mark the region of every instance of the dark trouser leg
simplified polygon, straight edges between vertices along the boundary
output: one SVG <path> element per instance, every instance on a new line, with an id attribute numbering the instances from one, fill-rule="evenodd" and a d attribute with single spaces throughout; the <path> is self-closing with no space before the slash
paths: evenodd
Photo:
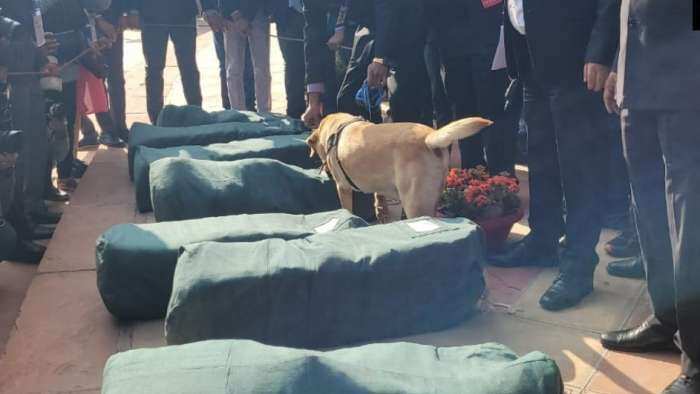
<path id="1" fill-rule="evenodd" d="M 700 123 L 700 111 L 678 111 L 663 113 L 659 116 L 659 137 L 666 167 L 666 197 L 675 275 L 676 303 L 676 311 L 681 348 L 683 352 L 683 372 L 691 376 L 697 376 L 700 372 L 700 295 L 700 198 L 700 171 L 700 134 L 698 130 Z"/>
<path id="2" fill-rule="evenodd" d="M 518 120 L 504 110 L 504 96 L 510 81 L 505 70 L 492 71 L 487 67 L 480 72 L 475 72 L 478 103 L 482 116 L 495 121 L 494 125 L 483 131 L 485 142 L 487 165 L 491 173 L 496 174 L 503 172 L 515 174 L 515 162 L 517 139 L 517 124 Z"/>
<path id="3" fill-rule="evenodd" d="M 442 73 L 442 67 L 440 50 L 434 41 L 429 41 L 426 46 L 425 51 L 425 57 L 426 65 L 431 87 L 431 94 L 433 110 L 433 115 L 436 121 L 437 127 L 443 127 L 453 120 L 453 115 L 450 103 L 447 97 L 445 85 Z"/>
<path id="4" fill-rule="evenodd" d="M 256 94 L 255 85 L 254 68 L 252 60 L 252 56 L 249 43 L 247 43 L 245 53 L 245 62 L 243 80 L 245 102 L 248 110 L 252 111 L 256 111 Z"/>
<path id="5" fill-rule="evenodd" d="M 601 197 L 606 195 L 605 179 L 602 175 L 608 167 L 609 159 L 609 148 L 607 144 L 609 131 L 609 125 L 605 123 L 605 111 L 600 94 L 588 91 L 584 85 L 556 89 L 550 93 L 550 105 L 555 129 L 559 163 L 567 211 L 566 220 L 567 247 L 565 255 L 572 258 L 578 266 L 570 269 L 592 277 L 593 270 L 598 261 L 598 257 L 595 248 L 599 240 L 602 224 L 602 214 Z"/>
<path id="6" fill-rule="evenodd" d="M 608 208 L 605 213 L 614 217 L 619 217 L 624 218 L 629 216 L 630 204 L 630 182 L 623 153 L 621 132 L 620 131 L 620 121 L 619 116 L 614 116 L 610 121 L 610 127 L 612 131 L 609 136 L 610 156 L 608 184 L 609 189 L 608 194 Z"/>
<path id="7" fill-rule="evenodd" d="M 24 207 L 29 213 L 40 213 L 46 209 L 43 201 L 45 189 L 45 184 L 43 175 L 48 164 L 49 153 L 48 146 L 48 136 L 45 116 L 44 115 L 43 96 L 38 80 L 31 78 L 27 78 L 12 84 L 10 99 L 14 123 L 14 127 L 24 131 L 25 141 L 17 160 L 16 179 L 16 188 L 23 201 Z"/>
<path id="8" fill-rule="evenodd" d="M 460 119 L 476 115 L 483 116 L 479 112 L 476 87 L 475 84 L 474 68 L 471 57 L 467 56 L 449 59 L 444 60 L 445 76 L 445 87 L 449 98 L 454 108 L 454 119 Z M 459 141 L 463 168 L 472 168 L 481 165 L 486 165 L 483 142 L 484 138 L 483 132 L 468 139 L 463 139 Z"/>
<path id="9" fill-rule="evenodd" d="M 225 109 L 230 109 L 230 104 L 227 83 L 226 65 L 225 61 L 226 57 L 225 54 L 225 50 L 224 37 L 223 32 L 213 32 L 215 50 L 216 54 L 219 64 L 220 86 L 221 91 L 222 107 Z"/>
<path id="10" fill-rule="evenodd" d="M 414 52 L 408 53 L 398 61 L 388 82 L 390 97 L 391 118 L 395 122 L 408 122 L 421 123 L 432 127 L 432 111 L 430 85 L 424 59 L 424 48 L 422 44 Z"/>
<path id="11" fill-rule="evenodd" d="M 180 27 L 170 29 L 170 36 L 174 46 L 176 58 L 181 78 L 183 89 L 187 104 L 197 106 L 202 106 L 202 96 L 200 82 L 200 73 L 197 66 L 196 59 L 196 41 L 197 35 L 196 22 L 192 21 L 192 28 Z"/>
<path id="12" fill-rule="evenodd" d="M 382 123 L 381 108 L 373 108 L 372 113 L 357 104 L 356 99 L 357 92 L 362 86 L 367 76 L 367 69 L 369 65 L 374 57 L 374 45 L 373 36 L 369 35 L 358 35 L 353 46 L 353 52 L 344 78 L 338 94 L 338 111 L 360 116 L 375 123 Z"/>
<path id="13" fill-rule="evenodd" d="M 305 92 L 305 81 L 304 77 L 305 73 L 304 47 L 303 42 L 299 42 L 279 39 L 279 44 L 285 63 L 285 85 L 287 101 L 287 115 L 294 118 L 300 118 L 306 109 Z M 299 39 L 303 39 L 304 19 L 303 15 L 289 8 L 284 23 L 277 23 L 278 34 L 282 37 Z"/>
<path id="14" fill-rule="evenodd" d="M 666 206 L 664 161 L 658 135 L 658 118 L 655 112 L 625 110 L 622 114 L 622 131 L 624 151 L 632 190 L 634 211 L 641 249 L 647 275 L 648 290 L 654 315 L 658 321 L 672 332 L 676 330 L 676 320 L 673 263 Z"/>
<path id="15" fill-rule="evenodd" d="M 107 54 L 107 59 L 109 66 L 109 71 L 107 77 L 107 81 L 110 104 L 110 110 L 115 128 L 122 131 L 127 130 L 126 119 L 125 84 L 123 53 L 124 44 L 123 39 L 123 34 L 120 34 L 110 49 Z"/>
<path id="16" fill-rule="evenodd" d="M 67 131 L 70 149 L 68 155 L 63 160 L 58 163 L 57 170 L 59 179 L 68 179 L 72 178 L 72 170 L 74 165 L 75 155 L 75 128 L 77 119 L 76 114 L 77 110 L 76 105 L 76 82 L 64 83 L 63 86 L 62 100 L 66 110 L 67 126 Z"/>
<path id="17" fill-rule="evenodd" d="M 533 81 L 529 79 L 524 81 L 524 114 L 528 127 L 528 149 L 529 185 L 530 200 L 529 207 L 529 224 L 533 238 L 550 250 L 555 250 L 557 241 L 564 231 L 563 212 L 562 202 L 563 198 L 556 142 L 556 138 L 549 99 L 543 89 Z"/>
<path id="18" fill-rule="evenodd" d="M 163 74 L 165 66 L 166 57 L 169 33 L 167 28 L 156 26 L 143 26 L 141 35 L 143 51 L 146 64 L 146 78 L 147 110 L 151 121 L 154 125 L 164 104 L 164 81 Z"/>

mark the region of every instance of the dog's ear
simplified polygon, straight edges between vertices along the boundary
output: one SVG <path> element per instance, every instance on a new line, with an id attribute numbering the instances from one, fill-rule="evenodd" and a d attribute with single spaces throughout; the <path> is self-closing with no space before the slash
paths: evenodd
<path id="1" fill-rule="evenodd" d="M 306 142 L 310 149 L 310 156 L 308 157 L 312 158 L 317 154 L 316 147 L 318 143 L 319 139 L 318 132 L 314 132 L 307 138 Z"/>

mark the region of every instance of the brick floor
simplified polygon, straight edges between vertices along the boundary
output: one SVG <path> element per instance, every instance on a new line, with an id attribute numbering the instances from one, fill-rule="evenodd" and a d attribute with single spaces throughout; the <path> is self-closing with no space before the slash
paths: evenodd
<path id="1" fill-rule="evenodd" d="M 39 268 L 12 264 L 0 264 L 0 347 L 11 331 L 0 366 L 0 393 L 97 393 L 100 389 L 102 368 L 106 359 L 115 352 L 129 349 L 165 345 L 162 321 L 123 324 L 115 321 L 103 307 L 95 286 L 94 243 L 99 234 L 111 225 L 124 222 L 150 222 L 152 217 L 135 213 L 132 185 L 128 182 L 124 150 L 103 149 L 96 152 L 92 164 L 57 230 L 44 260 Z M 559 313 L 545 312 L 537 304 L 537 299 L 554 274 L 549 270 L 488 268 L 489 301 L 484 313 L 451 330 L 400 339 L 443 346 L 473 344 L 493 341 L 502 343 L 521 353 L 536 350 L 544 351 L 556 360 L 561 369 L 568 393 L 616 394 L 621 393 L 658 393 L 679 371 L 678 355 L 668 354 L 638 356 L 605 351 L 597 342 L 599 331 L 623 327 L 641 321 L 649 310 L 642 282 L 610 278 L 603 267 L 610 260 L 604 257 L 596 277 L 596 293 L 576 309 Z M 144 66 L 138 34 L 130 32 L 126 34 L 126 66 L 129 122 L 145 120 Z M 201 70 L 206 109 L 217 109 L 220 105 L 218 93 L 218 70 L 210 35 L 200 28 L 198 60 Z M 277 47 L 273 44 L 273 108 L 282 113 L 284 104 L 282 62 Z M 166 75 L 167 103 L 184 104 L 171 48 Z M 515 228 L 522 235 L 528 231 L 525 222 Z M 611 232 L 605 232 L 603 241 L 615 235 Z"/>

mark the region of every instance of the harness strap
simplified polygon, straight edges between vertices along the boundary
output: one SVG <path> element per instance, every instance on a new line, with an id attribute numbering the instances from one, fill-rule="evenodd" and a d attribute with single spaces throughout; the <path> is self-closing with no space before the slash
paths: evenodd
<path id="1" fill-rule="evenodd" d="M 343 132 L 346 128 L 352 124 L 363 121 L 365 120 L 361 117 L 357 117 L 343 124 L 339 127 L 338 131 L 330 136 L 327 141 L 328 151 L 328 155 L 329 159 L 333 156 L 333 152 L 335 152 L 335 159 L 341 172 L 350 185 L 352 189 L 356 191 L 361 192 L 361 190 L 353 181 L 347 173 L 342 164 L 338 156 L 338 149 L 339 141 Z"/>

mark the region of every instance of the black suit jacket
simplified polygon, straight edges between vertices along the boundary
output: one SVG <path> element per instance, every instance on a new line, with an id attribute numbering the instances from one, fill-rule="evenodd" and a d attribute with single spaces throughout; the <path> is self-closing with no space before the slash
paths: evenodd
<path id="1" fill-rule="evenodd" d="M 619 14 L 620 0 L 523 0 L 526 34 L 524 38 L 513 27 L 507 14 L 507 0 L 504 0 L 504 24 L 508 66 L 511 77 L 516 78 L 530 72 L 542 84 L 552 86 L 566 84 L 581 83 L 584 63 L 589 62 L 612 66 L 619 40 Z"/>
<path id="2" fill-rule="evenodd" d="M 494 57 L 500 36 L 500 28 L 502 21 L 502 10 L 501 6 L 483 7 L 481 0 L 429 0 L 425 5 L 429 28 L 443 58 L 450 58 L 477 55 Z"/>
<path id="3" fill-rule="evenodd" d="M 692 31 L 692 0 L 622 0 L 620 51 L 618 65 L 618 102 L 625 108 L 644 110 L 700 110 L 700 32 Z"/>

